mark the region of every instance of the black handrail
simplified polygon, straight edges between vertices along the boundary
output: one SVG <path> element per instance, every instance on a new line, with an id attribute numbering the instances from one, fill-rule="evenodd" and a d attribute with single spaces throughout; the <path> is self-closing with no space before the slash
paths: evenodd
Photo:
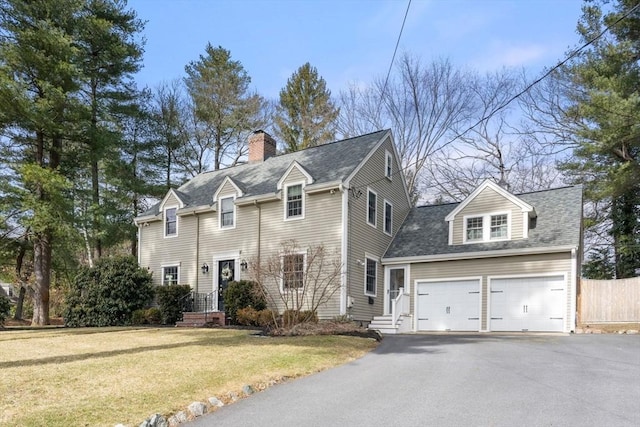
<path id="1" fill-rule="evenodd" d="M 205 322 L 209 321 L 208 320 L 208 313 L 212 311 L 212 307 L 210 305 L 213 300 L 213 292 L 207 293 L 198 293 L 193 291 L 183 297 L 182 306 L 182 312 L 205 312 Z"/>

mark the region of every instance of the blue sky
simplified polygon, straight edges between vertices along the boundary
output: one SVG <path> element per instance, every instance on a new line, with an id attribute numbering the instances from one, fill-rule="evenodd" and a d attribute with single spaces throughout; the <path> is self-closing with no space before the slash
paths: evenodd
<path id="1" fill-rule="evenodd" d="M 369 84 L 377 77 L 386 75 L 409 0 L 129 0 L 129 6 L 137 11 L 139 18 L 148 21 L 144 33 L 146 40 L 144 67 L 137 77 L 138 84 L 154 87 L 161 81 L 184 77 L 184 66 L 204 53 L 207 42 L 230 50 L 233 59 L 241 62 L 252 79 L 251 88 L 269 98 L 275 98 L 293 72 L 305 62 L 310 62 L 327 82 L 328 87 L 335 96 L 351 83 Z M 543 67 L 553 65 L 563 58 L 568 49 L 580 42 L 575 30 L 581 12 L 582 0 L 412 0 L 398 52 L 410 52 L 425 61 L 448 56 L 455 64 L 482 71 L 489 71 L 507 67 L 524 67 L 534 73 L 539 73 Z"/>

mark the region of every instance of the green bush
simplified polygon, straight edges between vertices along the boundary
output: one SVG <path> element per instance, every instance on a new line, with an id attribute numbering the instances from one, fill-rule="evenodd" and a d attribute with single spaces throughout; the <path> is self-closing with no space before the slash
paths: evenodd
<path id="1" fill-rule="evenodd" d="M 188 285 L 169 285 L 156 288 L 157 301 L 160 313 L 160 320 L 162 324 L 174 324 L 181 319 L 186 296 L 191 293 L 191 287 Z"/>
<path id="2" fill-rule="evenodd" d="M 131 325 L 143 325 L 147 324 L 156 325 L 161 323 L 161 312 L 159 308 L 151 307 L 153 308 L 141 309 L 135 310 L 132 314 Z"/>
<path id="3" fill-rule="evenodd" d="M 5 294 L 0 294 L 0 325 L 1 327 L 4 323 L 10 312 L 11 308 L 10 302 L 9 298 L 4 295 Z"/>
<path id="4" fill-rule="evenodd" d="M 114 326 L 131 324 L 133 312 L 146 306 L 152 301 L 154 293 L 151 275 L 146 269 L 140 268 L 133 257 L 101 258 L 93 268 L 85 267 L 81 268 L 66 295 L 66 305 L 63 315 L 66 325 L 74 327 L 85 326 Z"/>
<path id="5" fill-rule="evenodd" d="M 139 310 L 135 310 L 132 314 L 131 323 L 133 325 L 143 325 L 148 323 L 146 317 L 146 310 L 142 309 L 137 309 Z"/>
<path id="6" fill-rule="evenodd" d="M 161 324 L 162 317 L 160 309 L 155 307 L 150 307 L 152 308 L 148 308 L 145 312 L 145 318 L 147 323 L 150 324 L 154 325 Z"/>
<path id="7" fill-rule="evenodd" d="M 239 324 L 236 315 L 237 311 L 244 308 L 250 307 L 258 311 L 262 310 L 266 308 L 266 303 L 265 299 L 256 283 L 251 281 L 232 281 L 228 286 L 224 293 L 225 314 L 232 324 Z"/>

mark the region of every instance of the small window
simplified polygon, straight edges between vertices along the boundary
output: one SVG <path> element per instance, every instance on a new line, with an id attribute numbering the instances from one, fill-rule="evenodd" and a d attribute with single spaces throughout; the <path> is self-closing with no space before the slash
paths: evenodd
<path id="1" fill-rule="evenodd" d="M 491 220 L 490 239 L 506 239 L 508 236 L 508 219 L 506 214 L 502 214 L 498 215 L 491 215 Z"/>
<path id="2" fill-rule="evenodd" d="M 385 176 L 390 179 L 392 179 L 392 156 L 390 152 L 386 151 L 385 152 Z"/>
<path id="3" fill-rule="evenodd" d="M 368 191 L 367 206 L 368 204 L 367 214 L 367 222 L 372 226 L 376 227 L 377 223 L 376 224 L 377 212 L 376 213 L 377 205 L 377 194 L 370 190 Z"/>
<path id="4" fill-rule="evenodd" d="M 232 227 L 234 226 L 235 208 L 234 201 L 233 197 L 228 197 L 220 200 L 220 228 Z"/>
<path id="5" fill-rule="evenodd" d="M 467 218 L 466 223 L 466 237 L 467 241 L 479 241 L 483 240 L 483 217 L 473 217 L 471 218 Z"/>
<path id="6" fill-rule="evenodd" d="M 173 236 L 177 235 L 177 225 L 176 208 L 165 209 L 165 236 Z"/>
<path id="7" fill-rule="evenodd" d="M 365 258 L 365 295 L 372 296 L 376 296 L 377 267 L 377 261 L 369 258 Z"/>
<path id="8" fill-rule="evenodd" d="M 290 255 L 287 255 L 282 258 L 283 266 L 283 290 L 300 289 L 304 287 L 304 254 L 294 254 Z"/>
<path id="9" fill-rule="evenodd" d="M 286 204 L 286 218 L 297 218 L 303 216 L 303 197 L 302 184 L 288 186 L 286 192 L 287 193 Z"/>
<path id="10" fill-rule="evenodd" d="M 166 286 L 171 285 L 178 285 L 178 266 L 166 266 L 168 267 L 163 267 L 162 284 Z"/>
<path id="11" fill-rule="evenodd" d="M 392 206 L 389 202 L 385 200 L 384 205 L 385 205 L 384 216 L 384 232 L 390 235 L 392 234 L 392 225 L 393 217 Z"/>

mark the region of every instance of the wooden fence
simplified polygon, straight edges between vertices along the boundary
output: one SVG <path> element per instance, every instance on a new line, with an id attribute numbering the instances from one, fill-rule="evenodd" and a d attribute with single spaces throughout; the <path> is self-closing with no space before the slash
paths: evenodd
<path id="1" fill-rule="evenodd" d="M 640 277 L 626 279 L 610 280 L 600 280 L 582 279 L 580 286 L 579 309 L 579 320 L 580 324 L 595 323 L 617 323 L 640 322 Z"/>

